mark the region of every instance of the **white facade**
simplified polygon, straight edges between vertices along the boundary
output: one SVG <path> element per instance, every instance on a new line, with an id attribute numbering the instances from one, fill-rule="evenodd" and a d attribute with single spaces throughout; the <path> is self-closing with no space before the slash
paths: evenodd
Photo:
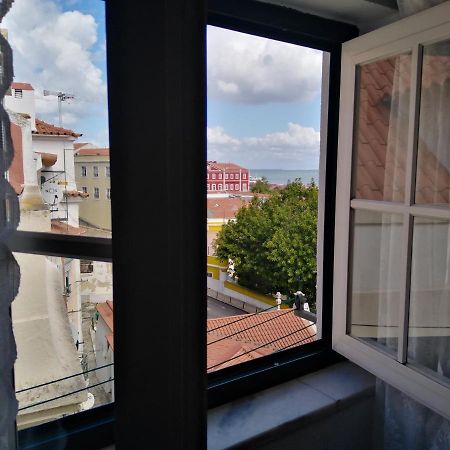
<path id="1" fill-rule="evenodd" d="M 66 221 L 70 226 L 79 227 L 79 209 L 80 197 L 64 197 L 64 191 L 76 191 L 74 160 L 74 154 L 73 143 L 75 138 L 68 136 L 64 136 L 40 135 L 34 134 L 32 142 L 33 149 L 36 159 L 40 185 L 44 201 L 50 208 L 52 219 L 60 219 Z M 54 165 L 46 167 L 42 161 L 41 153 L 47 153 L 56 155 L 57 159 Z"/>
<path id="2" fill-rule="evenodd" d="M 80 273 L 80 293 L 82 302 L 103 303 L 109 300 L 113 301 L 112 280 L 112 263 L 97 261 L 92 261 L 92 272 Z"/>
<path id="3" fill-rule="evenodd" d="M 24 89 L 17 89 L 11 88 L 11 95 L 5 95 L 4 100 L 4 104 L 5 108 L 18 113 L 28 114 L 30 117 L 33 131 L 37 130 L 36 129 L 35 118 L 35 94 L 34 90 Z M 18 91 L 21 91 L 20 96 Z"/>

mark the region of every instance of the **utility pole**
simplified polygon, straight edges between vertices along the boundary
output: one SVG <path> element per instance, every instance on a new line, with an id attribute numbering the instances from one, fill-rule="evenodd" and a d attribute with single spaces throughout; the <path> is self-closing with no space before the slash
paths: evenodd
<path id="1" fill-rule="evenodd" d="M 75 99 L 75 95 L 66 93 L 60 92 L 45 90 L 43 92 L 44 97 L 45 96 L 56 96 L 58 99 L 58 107 L 59 123 L 59 127 L 62 127 L 62 102 L 71 99 Z"/>

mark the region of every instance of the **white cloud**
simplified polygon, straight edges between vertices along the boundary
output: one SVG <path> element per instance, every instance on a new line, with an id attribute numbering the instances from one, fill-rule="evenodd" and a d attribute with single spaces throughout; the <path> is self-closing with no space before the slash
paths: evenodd
<path id="1" fill-rule="evenodd" d="M 63 104 L 65 125 L 75 125 L 83 118 L 106 108 L 106 86 L 102 78 L 102 72 L 94 63 L 93 47 L 97 41 L 97 24 L 93 16 L 76 11 L 64 12 L 55 0 L 16 0 L 1 26 L 8 28 L 9 38 L 14 54 L 15 80 L 32 84 L 35 89 L 37 115 L 52 120 L 57 114 L 57 101 L 55 97 L 42 97 L 43 89 L 74 94 L 77 99 Z M 75 1 L 69 2 L 75 6 Z"/>
<path id="2" fill-rule="evenodd" d="M 320 133 L 312 128 L 289 122 L 286 130 L 255 137 L 249 137 L 238 139 L 228 135 L 222 127 L 207 128 L 208 159 L 211 160 L 236 162 L 250 168 L 306 169 L 314 169 L 318 167 L 320 143 Z"/>
<path id="3" fill-rule="evenodd" d="M 322 55 L 320 51 L 214 27 L 209 26 L 207 34 L 208 44 L 207 48 L 208 64 L 208 94 L 211 98 L 243 103 L 259 104 L 271 102 L 283 102 L 306 101 L 319 94 L 321 85 L 321 75 Z"/>
<path id="4" fill-rule="evenodd" d="M 223 127 L 207 127 L 207 141 L 209 145 L 217 145 L 236 146 L 240 144 L 240 140 L 233 138 L 225 133 Z"/>

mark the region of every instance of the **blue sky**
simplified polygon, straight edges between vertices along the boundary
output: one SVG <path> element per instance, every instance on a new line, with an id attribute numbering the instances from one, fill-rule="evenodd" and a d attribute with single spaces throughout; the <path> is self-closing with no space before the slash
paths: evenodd
<path id="1" fill-rule="evenodd" d="M 208 158 L 241 164 L 249 168 L 300 169 L 317 169 L 319 152 L 321 53 L 313 50 L 208 26 Z M 42 96 L 43 89 L 73 93 L 77 99 L 63 104 L 63 125 L 83 134 L 82 141 L 88 141 L 101 146 L 108 146 L 104 4 L 102 0 L 16 0 L 1 26 L 9 30 L 9 39 L 14 51 L 15 81 L 30 82 L 35 87 L 37 116 L 56 124 L 58 120 L 56 98 Z M 30 9 L 34 11 L 34 15 L 26 14 Z"/>

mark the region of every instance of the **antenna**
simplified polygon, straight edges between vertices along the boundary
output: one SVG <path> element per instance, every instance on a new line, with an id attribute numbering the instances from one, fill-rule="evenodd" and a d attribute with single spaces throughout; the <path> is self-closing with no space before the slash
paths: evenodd
<path id="1" fill-rule="evenodd" d="M 70 99 L 75 99 L 75 95 L 67 93 L 52 91 L 48 90 L 44 90 L 43 93 L 44 96 L 54 96 L 58 97 L 58 106 L 59 122 L 59 126 L 62 127 L 62 102 L 66 101 Z"/>

